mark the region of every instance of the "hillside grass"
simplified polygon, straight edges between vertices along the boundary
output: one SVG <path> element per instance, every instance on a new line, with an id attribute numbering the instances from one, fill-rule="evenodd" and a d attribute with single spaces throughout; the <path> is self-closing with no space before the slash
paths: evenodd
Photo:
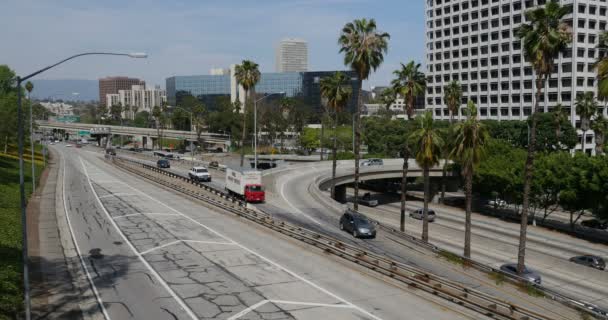
<path id="1" fill-rule="evenodd" d="M 23 273 L 22 255 L 21 251 L 22 243 L 19 189 L 19 168 L 16 148 L 10 147 L 8 154 L 0 153 L 0 279 L 0 319 L 15 319 L 23 310 L 23 285 L 22 281 Z M 25 189 L 28 199 L 32 192 L 30 157 L 26 157 L 24 163 L 25 167 L 24 174 Z M 38 181 L 42 168 L 42 155 L 39 151 L 35 154 L 36 172 L 36 177 Z"/>

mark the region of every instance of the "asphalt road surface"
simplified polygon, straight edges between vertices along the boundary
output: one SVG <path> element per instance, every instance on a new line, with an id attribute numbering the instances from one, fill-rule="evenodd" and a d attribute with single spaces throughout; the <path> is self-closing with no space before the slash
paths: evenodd
<path id="1" fill-rule="evenodd" d="M 298 242 L 185 198 L 170 191 L 119 170 L 103 160 L 103 156 L 96 148 L 75 149 L 60 145 L 53 146 L 61 155 L 60 187 L 70 229 L 82 258 L 84 269 L 91 281 L 101 307 L 99 313 L 109 319 L 480 319 L 480 315 L 414 290 L 404 290 L 365 274 L 354 267 L 342 264 Z"/>

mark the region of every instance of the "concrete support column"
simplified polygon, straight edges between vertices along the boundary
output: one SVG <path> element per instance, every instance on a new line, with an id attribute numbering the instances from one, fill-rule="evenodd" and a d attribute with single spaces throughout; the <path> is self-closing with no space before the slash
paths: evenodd
<path id="1" fill-rule="evenodd" d="M 344 184 L 342 185 L 336 185 L 335 188 L 335 196 L 334 200 L 335 200 L 341 203 L 346 203 L 346 185 Z"/>

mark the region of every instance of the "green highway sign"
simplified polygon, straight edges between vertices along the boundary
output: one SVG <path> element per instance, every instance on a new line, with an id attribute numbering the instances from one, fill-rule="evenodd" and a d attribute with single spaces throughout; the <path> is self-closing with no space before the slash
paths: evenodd
<path id="1" fill-rule="evenodd" d="M 90 131 L 86 130 L 82 130 L 77 133 L 81 136 L 86 135 L 90 135 Z"/>

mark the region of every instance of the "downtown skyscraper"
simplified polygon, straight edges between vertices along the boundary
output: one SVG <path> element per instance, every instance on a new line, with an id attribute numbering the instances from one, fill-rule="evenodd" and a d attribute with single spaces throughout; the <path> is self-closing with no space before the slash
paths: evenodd
<path id="1" fill-rule="evenodd" d="M 435 119 L 448 119 L 449 113 L 443 98 L 444 87 L 451 81 L 459 81 L 463 91 L 462 108 L 470 100 L 477 104 L 481 119 L 507 120 L 525 120 L 532 112 L 536 90 L 532 67 L 524 57 L 521 40 L 516 37 L 516 30 L 525 20 L 525 11 L 544 4 L 545 0 L 426 0 L 426 57 L 427 77 L 426 108 L 432 110 Z M 578 130 L 581 139 L 580 120 L 575 111 L 575 100 L 578 95 L 588 91 L 597 92 L 597 82 L 594 64 L 598 55 L 598 40 L 600 32 L 608 30 L 607 0 L 561 0 L 561 4 L 568 7 L 571 13 L 565 17 L 565 21 L 572 29 L 572 44 L 556 58 L 554 72 L 547 82 L 540 100 L 540 112 L 549 112 L 558 104 L 562 105 L 572 123 Z M 591 131 L 586 134 L 585 151 L 593 153 L 594 136 Z M 464 117 L 461 110 L 456 118 Z M 583 149 L 580 142 L 576 149 Z"/>

